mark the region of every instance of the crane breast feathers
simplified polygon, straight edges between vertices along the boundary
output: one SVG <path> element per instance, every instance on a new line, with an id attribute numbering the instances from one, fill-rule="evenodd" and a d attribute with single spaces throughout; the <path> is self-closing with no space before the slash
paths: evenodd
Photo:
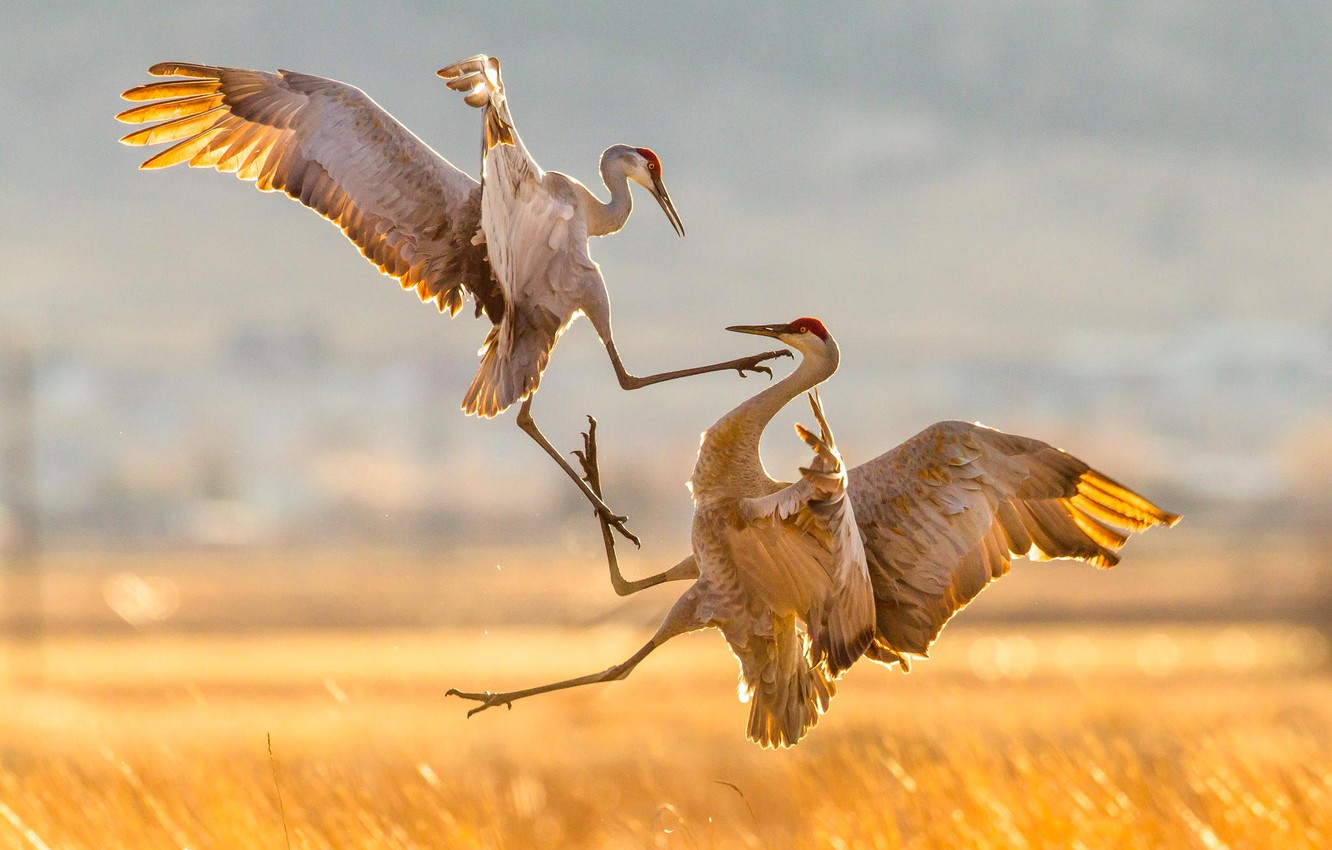
<path id="1" fill-rule="evenodd" d="M 1008 572 L 1012 558 L 1026 556 L 1039 560 L 1062 558 L 1083 560 L 1105 569 L 1114 566 L 1129 534 L 1179 519 L 1062 451 L 1040 441 L 962 422 L 938 422 L 889 452 L 849 471 L 849 492 L 866 547 L 867 562 L 876 600 L 877 634 L 870 655 L 884 661 L 900 660 L 903 653 L 924 655 L 947 621 L 992 581 Z"/>
<path id="2" fill-rule="evenodd" d="M 502 294 L 490 274 L 484 246 L 472 244 L 480 221 L 480 185 L 445 160 L 358 89 L 330 79 L 287 71 L 275 73 L 181 63 L 153 65 L 151 75 L 183 78 L 137 86 L 121 95 L 129 101 L 148 101 L 116 116 L 126 123 L 153 124 L 122 137 L 130 145 L 172 144 L 145 161 L 140 168 L 157 169 L 182 163 L 233 173 L 264 191 L 280 190 L 335 223 L 371 263 L 444 311 L 458 313 L 466 290 L 497 321 L 503 311 Z"/>

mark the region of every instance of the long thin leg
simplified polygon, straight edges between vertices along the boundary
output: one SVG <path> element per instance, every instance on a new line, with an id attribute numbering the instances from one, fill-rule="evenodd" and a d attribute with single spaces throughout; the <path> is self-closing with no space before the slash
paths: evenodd
<path id="1" fill-rule="evenodd" d="M 633 375 L 627 371 L 620 358 L 612 339 L 606 338 L 605 345 L 622 389 L 632 390 L 658 383 L 685 377 L 719 371 L 737 370 L 742 377 L 746 377 L 746 372 L 765 373 L 771 377 L 772 373 L 770 367 L 758 365 L 764 361 L 775 358 L 793 356 L 789 349 L 777 350 L 709 365 L 659 373 L 642 377 Z"/>
<path id="2" fill-rule="evenodd" d="M 615 514 L 604 502 L 598 493 L 593 491 L 542 433 L 529 412 L 533 400 L 529 397 L 522 405 L 516 419 L 519 428 L 526 433 L 544 449 L 579 487 L 596 510 L 603 523 L 607 523 L 641 549 L 640 540 L 625 527 L 627 517 Z"/>
<path id="3" fill-rule="evenodd" d="M 511 708 L 514 701 L 536 695 L 581 686 L 623 679 L 655 649 L 673 637 L 706 626 L 697 618 L 697 609 L 701 594 L 696 584 L 685 592 L 675 604 L 651 639 L 628 659 L 601 672 L 577 677 L 539 686 L 506 692 L 463 692 L 455 688 L 447 691 L 445 696 L 455 696 L 480 703 L 478 707 L 469 710 L 467 716 L 501 705 Z"/>
<path id="4" fill-rule="evenodd" d="M 700 575 L 697 564 L 692 554 L 676 565 L 658 574 L 632 581 L 625 579 L 619 567 L 611 528 L 603 518 L 600 525 L 609 567 L 611 583 L 617 595 L 623 597 L 668 581 L 695 579 Z M 584 479 L 593 492 L 601 497 L 602 493 L 599 475 L 596 440 L 596 420 L 589 415 L 589 429 L 583 435 L 585 449 L 573 453 L 578 459 L 584 471 Z"/>
<path id="5" fill-rule="evenodd" d="M 463 692 L 455 688 L 447 690 L 446 696 L 454 696 L 479 702 L 479 706 L 468 711 L 467 717 L 496 706 L 503 705 L 511 709 L 514 701 L 539 694 L 585 685 L 623 679 L 654 649 L 659 645 L 654 637 L 627 660 L 598 673 L 578 677 L 540 686 L 507 692 L 487 692 L 479 693 Z"/>

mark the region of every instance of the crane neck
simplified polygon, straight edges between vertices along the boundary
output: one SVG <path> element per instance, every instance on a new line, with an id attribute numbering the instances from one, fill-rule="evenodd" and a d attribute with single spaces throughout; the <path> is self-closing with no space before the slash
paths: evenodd
<path id="1" fill-rule="evenodd" d="M 632 196 L 623 159 L 603 155 L 600 165 L 600 172 L 604 183 L 610 191 L 610 202 L 604 203 L 594 197 L 588 216 L 588 232 L 590 236 L 602 236 L 614 233 L 621 229 L 629 217 L 632 209 Z"/>
<path id="2" fill-rule="evenodd" d="M 820 350 L 802 351 L 803 358 L 797 368 L 784 378 L 741 404 L 716 423 L 709 431 L 709 437 L 714 435 L 743 444 L 743 451 L 758 456 L 758 445 L 763 432 L 774 416 L 788 403 L 802 393 L 822 383 L 834 374 L 839 365 L 840 353 L 835 341 L 829 339 Z"/>

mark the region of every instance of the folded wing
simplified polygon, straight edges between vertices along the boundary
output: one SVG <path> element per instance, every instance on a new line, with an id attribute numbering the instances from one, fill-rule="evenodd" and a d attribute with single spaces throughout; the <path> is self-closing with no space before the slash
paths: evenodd
<path id="1" fill-rule="evenodd" d="M 280 190 L 335 223 L 378 269 L 454 316 L 461 308 L 465 292 L 497 323 L 504 313 L 503 294 L 490 272 L 484 244 L 479 239 L 481 190 L 479 183 L 450 164 L 356 88 L 326 78 L 286 71 L 276 73 L 182 63 L 161 63 L 148 70 L 155 76 L 182 78 L 146 84 L 123 92 L 125 100 L 147 102 L 117 115 L 122 122 L 152 125 L 126 135 L 121 141 L 133 145 L 171 144 L 140 166 L 152 170 L 182 163 L 233 173 L 264 191 Z"/>
<path id="2" fill-rule="evenodd" d="M 850 496 L 864 539 L 876 606 L 876 636 L 866 655 L 881 662 L 909 664 L 909 655 L 925 655 L 947 621 L 992 581 L 1008 572 L 1012 558 L 1026 556 L 1039 560 L 1062 558 L 1081 560 L 1105 569 L 1114 566 L 1128 534 L 1159 525 L 1173 525 L 1179 518 L 1047 443 L 963 422 L 943 422 L 933 425 L 891 451 L 850 471 Z"/>
<path id="3" fill-rule="evenodd" d="M 826 666 L 830 676 L 837 677 L 854 663 L 871 643 L 874 633 L 874 600 L 863 544 L 851 500 L 847 496 L 847 475 L 816 391 L 808 395 L 821 432 L 817 435 L 797 424 L 797 432 L 815 453 L 810 465 L 801 469 L 801 480 L 769 495 L 742 501 L 740 512 L 753 539 L 748 562 L 763 557 L 767 563 L 747 563 L 753 573 L 765 566 L 766 577 L 775 589 L 795 590 L 791 606 L 805 620 L 810 639 L 809 664 Z"/>

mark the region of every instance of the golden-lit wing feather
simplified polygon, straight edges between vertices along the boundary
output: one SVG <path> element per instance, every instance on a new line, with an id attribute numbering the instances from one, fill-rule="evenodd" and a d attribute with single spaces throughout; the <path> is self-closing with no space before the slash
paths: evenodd
<path id="1" fill-rule="evenodd" d="M 125 91 L 121 97 L 140 104 L 117 115 L 122 122 L 152 125 L 128 134 L 121 141 L 133 145 L 170 144 L 140 166 L 151 170 L 186 163 L 233 173 L 264 191 L 281 191 L 334 222 L 378 269 L 455 316 L 468 292 L 496 323 L 503 316 L 503 294 L 490 272 L 484 245 L 474 239 L 480 226 L 481 187 L 475 180 L 448 163 L 357 88 L 328 79 L 286 71 L 275 73 L 183 63 L 161 63 L 148 70 L 156 77 L 184 77 L 145 84 Z"/>
<path id="2" fill-rule="evenodd" d="M 1047 443 L 963 422 L 943 422 L 933 425 L 887 453 L 849 471 L 850 494 L 864 539 L 877 610 L 877 635 L 867 654 L 876 661 L 909 663 L 908 655 L 924 655 L 947 621 L 993 580 L 1008 572 L 1012 558 L 1026 556 L 1039 560 L 1063 558 L 1082 560 L 1106 569 L 1115 565 L 1129 533 L 1175 523 L 1179 518 Z"/>

